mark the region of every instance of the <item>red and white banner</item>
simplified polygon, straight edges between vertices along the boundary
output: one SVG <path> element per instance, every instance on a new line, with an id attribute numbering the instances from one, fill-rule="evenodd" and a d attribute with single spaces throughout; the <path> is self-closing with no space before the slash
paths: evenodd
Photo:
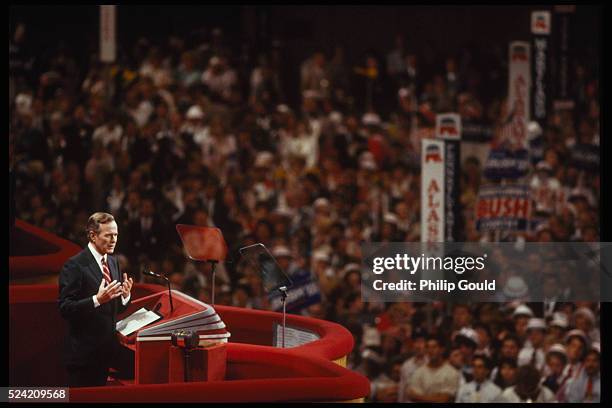
<path id="1" fill-rule="evenodd" d="M 444 242 L 445 230 L 445 211 L 444 158 L 445 148 L 444 141 L 432 139 L 422 139 L 421 164 L 422 183 L 421 186 L 421 242 Z"/>
<path id="2" fill-rule="evenodd" d="M 550 105 L 550 89 L 549 84 L 551 76 L 549 72 L 551 68 L 549 60 L 551 51 L 550 50 L 551 16 L 550 11 L 543 10 L 541 11 L 533 11 L 531 15 L 532 47 L 532 74 L 533 78 L 532 91 L 532 119 L 538 121 L 543 128 L 546 124 L 547 112 Z"/>
<path id="3" fill-rule="evenodd" d="M 462 131 L 461 126 L 461 116 L 457 113 L 445 113 L 441 114 L 436 114 L 436 138 L 440 139 L 449 140 L 460 140 Z"/>
<path id="4" fill-rule="evenodd" d="M 116 5 L 100 5 L 100 61 L 108 63 L 114 62 L 116 58 Z"/>
<path id="5" fill-rule="evenodd" d="M 550 11 L 544 11 L 536 11 L 532 12 L 531 17 L 531 28 L 532 34 L 543 35 L 549 35 L 551 31 L 551 15 Z"/>
<path id="6" fill-rule="evenodd" d="M 508 114 L 511 118 L 510 145 L 515 149 L 520 149 L 527 148 L 527 125 L 530 119 L 530 93 L 531 83 L 530 44 L 526 42 L 511 42 L 509 49 L 509 80 L 508 103 Z"/>
<path id="7" fill-rule="evenodd" d="M 476 229 L 479 231 L 489 231 L 493 230 L 508 231 L 525 231 L 528 229 L 531 212 L 530 193 L 528 186 L 524 184 L 514 184 L 512 185 L 485 185 L 480 187 L 476 207 Z"/>

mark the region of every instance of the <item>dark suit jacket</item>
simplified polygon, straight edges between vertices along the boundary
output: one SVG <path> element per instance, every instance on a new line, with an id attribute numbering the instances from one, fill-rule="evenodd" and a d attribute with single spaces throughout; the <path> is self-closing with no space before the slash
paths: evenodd
<path id="1" fill-rule="evenodd" d="M 65 365 L 86 365 L 109 358 L 110 354 L 117 342 L 115 331 L 117 313 L 125 310 L 127 306 L 123 306 L 120 296 L 107 303 L 95 308 L 92 297 L 97 293 L 103 277 L 101 270 L 88 247 L 67 261 L 60 272 L 59 283 L 59 309 L 61 314 L 68 322 L 68 336 L 66 340 L 65 357 Z M 109 255 L 107 260 L 111 274 L 113 280 L 123 281 L 117 260 Z"/>

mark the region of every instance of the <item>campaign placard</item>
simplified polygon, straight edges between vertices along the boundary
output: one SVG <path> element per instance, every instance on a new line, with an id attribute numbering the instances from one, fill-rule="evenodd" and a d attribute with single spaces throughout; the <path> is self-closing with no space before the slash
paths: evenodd
<path id="1" fill-rule="evenodd" d="M 443 242 L 445 234 L 445 194 L 444 175 L 445 169 L 444 162 L 445 152 L 444 141 L 432 139 L 422 139 L 421 165 L 422 173 L 421 196 L 421 242 Z"/>
<path id="2" fill-rule="evenodd" d="M 489 231 L 493 230 L 506 231 L 527 231 L 531 212 L 530 191 L 529 186 L 521 184 L 519 185 L 486 185 L 481 187 L 479 193 L 476 206 L 476 229 L 479 231 Z"/>
<path id="3" fill-rule="evenodd" d="M 509 63 L 508 116 L 511 120 L 511 124 L 508 141 L 514 149 L 527 148 L 527 125 L 529 121 L 530 113 L 530 91 L 531 83 L 531 65 L 530 44 L 526 42 L 521 42 L 518 41 L 510 43 L 509 51 Z"/>
<path id="4" fill-rule="evenodd" d="M 546 117 L 550 104 L 550 93 L 549 89 L 550 75 L 549 71 L 550 45 L 551 21 L 551 15 L 550 11 L 533 11 L 531 17 L 532 45 L 532 70 L 533 82 L 531 99 L 532 113 L 532 118 L 540 123 L 544 127 Z"/>

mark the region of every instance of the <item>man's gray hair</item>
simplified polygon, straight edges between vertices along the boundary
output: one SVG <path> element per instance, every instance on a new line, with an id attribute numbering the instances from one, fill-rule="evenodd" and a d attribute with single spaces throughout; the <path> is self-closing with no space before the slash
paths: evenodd
<path id="1" fill-rule="evenodd" d="M 93 233 L 98 234 L 100 230 L 100 225 L 109 223 L 115 221 L 113 216 L 111 214 L 103 212 L 96 212 L 89 217 L 87 224 L 86 230 L 87 234 L 87 238 L 90 239 L 90 235 L 93 231 Z"/>

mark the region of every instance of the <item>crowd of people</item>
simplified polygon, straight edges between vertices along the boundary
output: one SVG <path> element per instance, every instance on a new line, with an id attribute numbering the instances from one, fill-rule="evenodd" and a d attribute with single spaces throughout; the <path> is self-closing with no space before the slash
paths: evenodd
<path id="1" fill-rule="evenodd" d="M 257 242 L 266 245 L 289 276 L 307 275 L 318 285 L 320 300 L 294 312 L 341 323 L 353 333 L 356 344 L 347 364 L 371 379 L 370 401 L 459 402 L 586 401 L 599 400 L 599 305 L 595 302 L 518 303 L 365 303 L 360 296 L 361 243 L 367 242 L 420 241 L 420 140 L 433 134 L 436 112 L 458 112 L 464 120 L 487 124 L 494 130 L 483 146 L 498 143 L 506 110 L 504 81 L 487 82 L 493 72 L 503 76 L 507 69 L 503 54 L 485 68 L 474 62 L 479 49 L 464 49 L 436 64 L 425 64 L 401 34 L 383 58 L 367 54 L 364 65 L 345 60 L 342 47 L 316 50 L 300 65 L 300 83 L 287 83 L 279 44 L 273 43 L 250 65 L 241 60 L 241 50 L 231 48 L 218 28 L 208 36 L 154 43 L 143 37 L 114 64 L 103 65 L 94 53 L 87 64 L 79 63 L 78 51 L 62 45 L 48 60 L 37 62 L 26 46 L 27 27 L 20 25 L 10 40 L 10 156 L 16 180 L 16 217 L 85 246 L 87 217 L 97 210 L 112 213 L 119 224 L 118 255 L 122 271 L 144 283 L 143 267 L 168 276 L 173 286 L 204 301 L 210 301 L 210 264 L 191 261 L 186 257 L 175 224 L 220 227 L 233 262 L 217 266 L 216 304 L 266 309 L 271 305 L 258 274 L 238 260 L 238 249 Z M 524 233 L 504 234 L 502 239 L 534 242 L 599 241 L 599 173 L 574 163 L 573 152 L 578 144 L 597 148 L 599 141 L 598 78 L 590 65 L 577 63 L 572 84 L 573 111 L 551 111 L 544 126 L 530 126 L 531 138 L 539 140 L 540 155 L 534 159 L 528 177 L 538 226 Z M 479 187 L 487 183 L 482 160 L 471 155 L 461 162 L 459 198 L 464 226 L 456 241 L 492 240 L 496 237 L 475 229 L 474 216 Z M 299 87 L 302 97 L 299 107 L 287 102 L 288 87 Z"/>

